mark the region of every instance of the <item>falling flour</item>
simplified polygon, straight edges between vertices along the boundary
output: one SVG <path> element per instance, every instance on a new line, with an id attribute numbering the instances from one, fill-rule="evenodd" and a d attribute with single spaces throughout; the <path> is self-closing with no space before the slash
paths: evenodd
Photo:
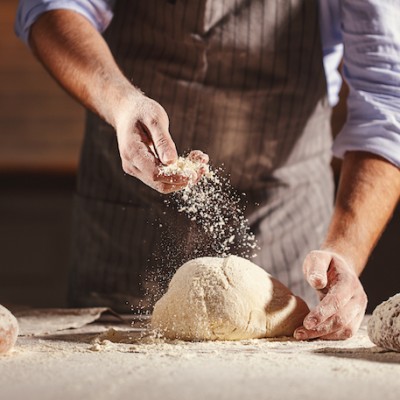
<path id="1" fill-rule="evenodd" d="M 252 258 L 257 247 L 255 236 L 251 233 L 247 220 L 244 215 L 245 207 L 242 203 L 242 197 L 233 190 L 228 178 L 223 176 L 223 170 L 219 168 L 213 168 L 198 159 L 189 156 L 185 157 L 180 157 L 177 162 L 162 169 L 163 174 L 176 174 L 189 177 L 198 177 L 200 170 L 202 175 L 198 182 L 193 178 L 185 188 L 175 193 L 165 201 L 167 206 L 177 208 L 178 212 L 185 214 L 189 220 L 197 225 L 204 234 L 203 240 L 208 242 L 208 253 L 195 251 L 191 258 L 201 256 L 209 256 L 226 257 L 232 253 L 247 258 Z"/>
<path id="2" fill-rule="evenodd" d="M 251 231 L 247 220 L 244 215 L 245 205 L 243 196 L 235 192 L 221 168 L 214 168 L 208 165 L 208 156 L 200 151 L 192 151 L 185 157 L 179 157 L 175 163 L 161 167 L 159 173 L 168 176 L 181 176 L 189 178 L 187 187 L 165 197 L 164 203 L 170 210 L 164 208 L 158 219 L 151 221 L 157 233 L 157 241 L 149 257 L 142 285 L 143 297 L 138 304 L 131 305 L 132 311 L 146 314 L 151 311 L 154 305 L 167 289 L 169 283 L 178 268 L 188 261 L 200 257 L 226 257 L 232 254 L 248 259 L 254 258 L 257 247 L 255 236 Z"/>

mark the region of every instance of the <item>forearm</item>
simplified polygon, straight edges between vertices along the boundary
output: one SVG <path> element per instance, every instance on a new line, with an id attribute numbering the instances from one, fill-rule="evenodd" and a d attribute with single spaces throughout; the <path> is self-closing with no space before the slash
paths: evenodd
<path id="1" fill-rule="evenodd" d="M 63 87 L 84 105 L 98 114 L 115 128 L 122 169 L 126 173 L 139 179 L 152 188 L 162 193 L 169 193 L 186 187 L 190 182 L 199 180 L 206 169 L 200 167 L 193 177 L 176 174 L 172 175 L 160 172 L 160 167 L 174 162 L 178 157 L 175 145 L 169 132 L 169 118 L 163 107 L 154 100 L 147 97 L 127 80 L 118 67 L 106 43 L 98 32 L 86 18 L 77 13 L 67 10 L 56 10 L 43 13 L 32 26 L 29 41 L 34 52 L 48 70 Z M 207 164 L 209 157 L 198 151 L 195 156 L 200 155 L 200 164 Z"/>
<path id="2" fill-rule="evenodd" d="M 373 248 L 378 240 L 384 228 L 391 216 L 399 198 L 400 192 L 400 171 L 397 167 L 383 159 L 370 153 L 362 152 L 348 152 L 345 156 L 342 168 L 341 176 L 334 213 L 331 222 L 326 238 L 322 246 L 323 250 L 330 250 L 342 256 L 350 263 L 357 273 L 361 273 Z"/>
<path id="3" fill-rule="evenodd" d="M 35 54 L 55 79 L 73 96 L 85 106 L 98 114 L 116 128 L 117 113 L 121 102 L 133 95 L 140 93 L 124 76 L 117 66 L 107 45 L 102 37 L 86 18 L 72 11 L 66 10 L 58 10 L 45 13 L 32 25 L 30 37 L 30 44 Z"/>

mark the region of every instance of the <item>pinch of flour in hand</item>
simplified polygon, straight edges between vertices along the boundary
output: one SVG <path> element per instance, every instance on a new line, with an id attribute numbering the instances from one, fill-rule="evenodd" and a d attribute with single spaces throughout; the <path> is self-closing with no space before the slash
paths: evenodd
<path id="1" fill-rule="evenodd" d="M 203 174 L 209 174 L 209 167 L 205 162 L 209 158 L 203 153 L 197 151 L 196 157 L 191 154 L 195 152 L 188 153 L 190 154 L 186 157 L 180 157 L 174 162 L 168 165 L 160 166 L 159 173 L 160 175 L 169 176 L 173 176 L 175 175 L 184 177 L 189 178 L 189 185 L 193 185 L 199 177 Z M 197 153 L 200 153 L 204 156 L 202 157 Z"/>

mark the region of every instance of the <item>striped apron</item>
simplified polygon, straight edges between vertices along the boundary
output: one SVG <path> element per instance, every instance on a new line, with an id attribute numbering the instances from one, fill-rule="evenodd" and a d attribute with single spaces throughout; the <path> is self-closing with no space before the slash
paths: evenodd
<path id="1" fill-rule="evenodd" d="M 247 216 L 261 248 L 254 261 L 313 305 L 317 298 L 305 281 L 302 272 L 302 262 L 308 251 L 318 248 L 325 232 L 332 209 L 333 183 L 329 164 L 331 156 L 330 111 L 327 101 L 316 0 L 181 0 L 171 1 L 149 0 L 118 0 L 115 5 L 113 20 L 104 36 L 124 74 L 147 95 L 162 104 L 170 118 L 170 131 L 180 153 L 193 149 L 200 149 L 208 154 L 213 165 L 224 165 L 234 188 L 245 194 L 248 201 Z M 163 201 L 165 197 L 123 172 L 114 129 L 92 113 L 88 113 L 74 208 L 70 302 L 78 306 L 108 305 L 120 311 L 141 308 L 147 310 L 162 291 L 175 269 L 190 257 L 190 233 L 198 228 L 184 215 L 166 207 Z"/>

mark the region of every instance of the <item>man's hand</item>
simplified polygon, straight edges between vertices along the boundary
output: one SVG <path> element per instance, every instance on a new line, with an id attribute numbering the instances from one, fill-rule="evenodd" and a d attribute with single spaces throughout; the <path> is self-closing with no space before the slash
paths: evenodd
<path id="1" fill-rule="evenodd" d="M 162 193 L 169 193 L 181 189 L 188 184 L 188 178 L 183 176 L 165 176 L 160 173 L 160 166 L 170 164 L 177 160 L 178 156 L 174 143 L 169 132 L 169 119 L 163 107 L 155 101 L 145 96 L 139 92 L 133 96 L 128 98 L 119 109 L 115 122 L 119 149 L 123 169 L 126 173 L 139 179 L 149 186 Z"/>
<path id="2" fill-rule="evenodd" d="M 320 304 L 307 315 L 303 323 L 304 326 L 297 329 L 294 334 L 295 338 L 303 340 L 315 338 L 336 340 L 348 338 L 356 332 L 362 320 L 366 308 L 367 298 L 358 277 L 361 273 L 373 248 L 398 202 L 400 190 L 400 172 L 399 168 L 378 156 L 364 152 L 347 152 L 344 158 L 334 212 L 321 250 L 312 252 L 306 257 L 303 268 L 307 280 L 320 295 Z"/>
<path id="3" fill-rule="evenodd" d="M 294 337 L 299 340 L 304 340 L 316 338 L 330 340 L 340 340 L 349 338 L 357 331 L 362 321 L 365 311 L 367 303 L 367 297 L 359 280 L 354 270 L 344 258 L 333 252 L 320 250 L 309 253 L 304 262 L 303 267 L 303 271 L 308 282 L 312 287 L 316 289 L 320 296 L 320 304 L 307 315 L 303 323 L 303 327 L 298 328 L 294 333 Z"/>
<path id="4" fill-rule="evenodd" d="M 178 157 L 175 145 L 169 132 L 169 120 L 167 114 L 161 105 L 138 91 L 138 93 L 124 101 L 124 105 L 120 107 L 116 117 L 116 128 L 119 150 L 122 162 L 122 168 L 126 173 L 135 177 L 154 189 L 162 193 L 169 193 L 182 189 L 190 183 L 196 183 L 205 172 L 205 168 L 200 168 L 190 176 L 179 174 L 163 174 L 160 168 L 164 165 L 168 165 L 176 161 Z M 200 151 L 192 151 L 188 156 L 203 165 L 208 164 L 208 156 Z"/>
<path id="5" fill-rule="evenodd" d="M 116 129 L 123 171 L 141 180 L 146 184 L 162 193 L 167 193 L 181 189 L 189 183 L 189 177 L 180 175 L 164 176 L 159 170 L 161 166 L 174 162 L 177 158 L 177 152 L 168 130 L 169 123 L 167 114 L 160 104 L 144 95 L 121 72 L 103 38 L 86 18 L 73 11 L 60 9 L 49 11 L 41 15 L 32 26 L 30 34 L 30 44 L 35 54 L 62 86 L 85 106 L 99 115 Z M 202 176 L 199 174 L 191 180 L 195 182 Z"/>

